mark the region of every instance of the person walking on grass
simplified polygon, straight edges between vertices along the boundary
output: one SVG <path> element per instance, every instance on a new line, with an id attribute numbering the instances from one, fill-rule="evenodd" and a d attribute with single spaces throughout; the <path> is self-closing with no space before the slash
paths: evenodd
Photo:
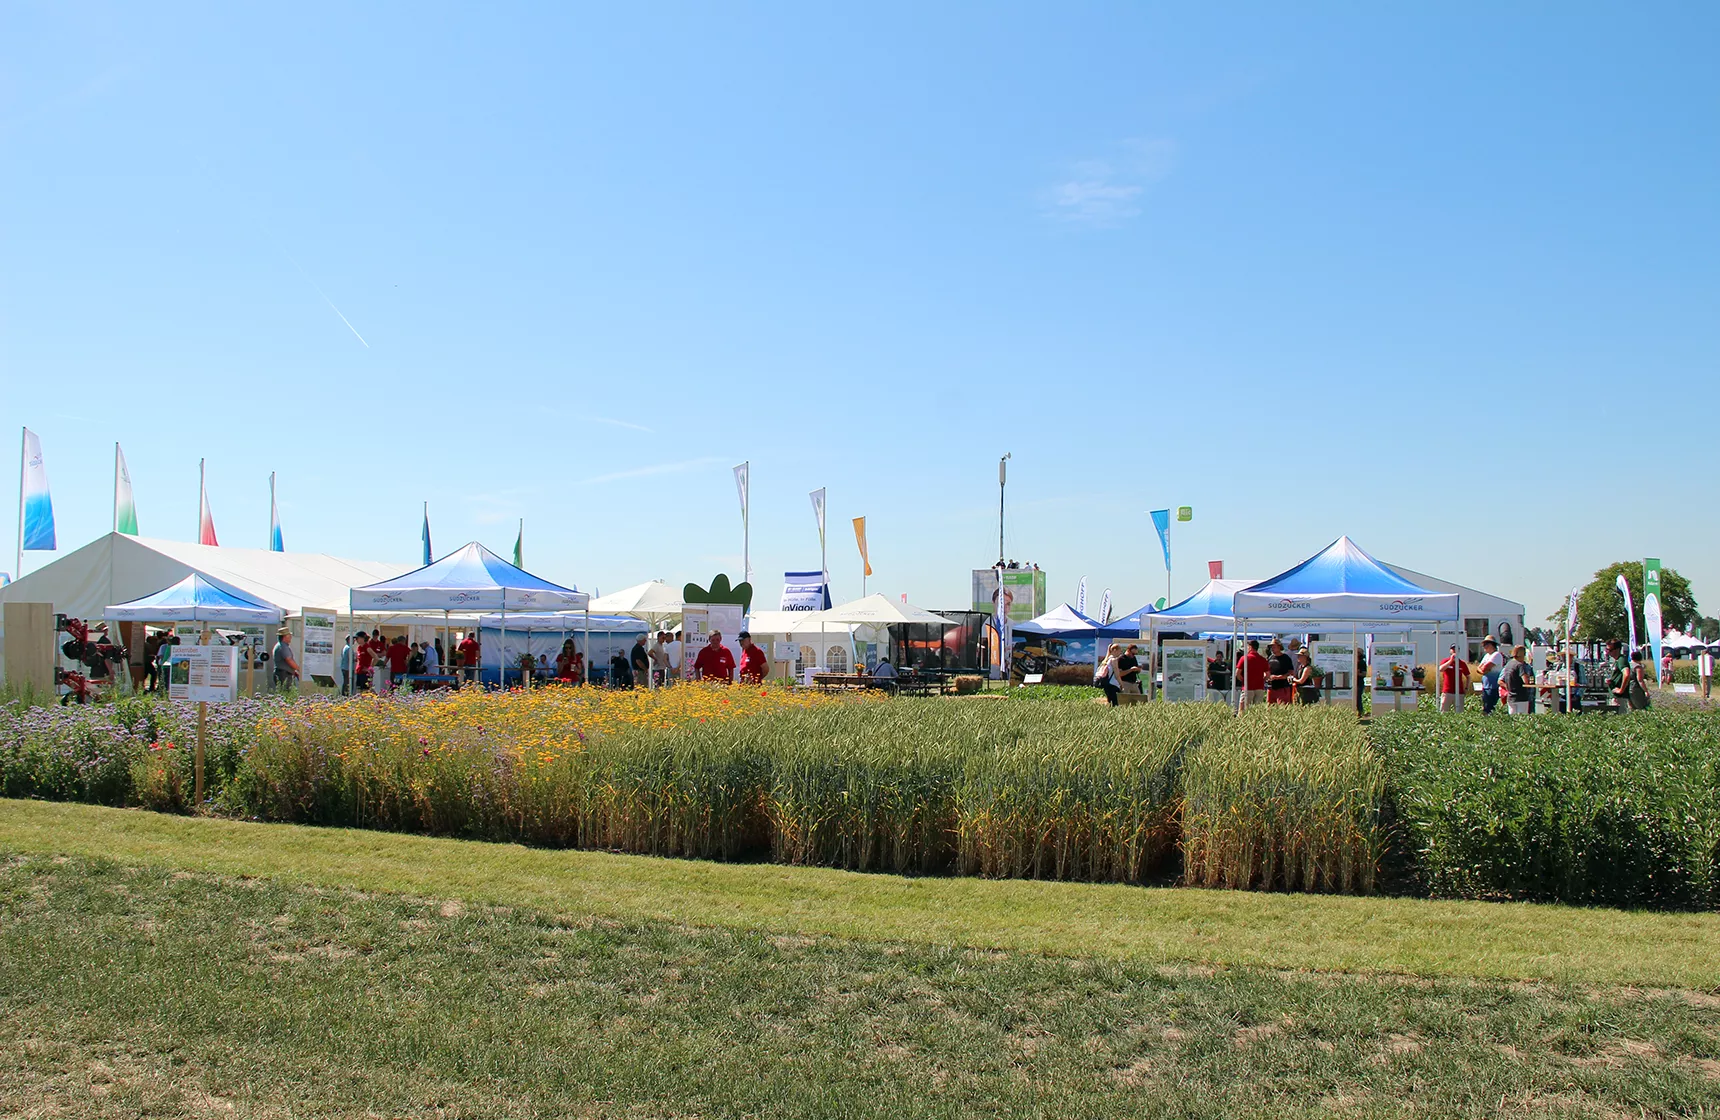
<path id="1" fill-rule="evenodd" d="M 1118 674 L 1118 663 L 1121 659 L 1122 653 L 1120 644 L 1112 642 L 1105 656 L 1096 668 L 1093 682 L 1103 688 L 1109 706 L 1119 705 L 1120 681 Z"/>
<path id="2" fill-rule="evenodd" d="M 1121 692 L 1136 695 L 1144 694 L 1140 678 L 1142 670 L 1138 657 L 1138 646 L 1129 644 L 1117 664 Z"/>
<path id="3" fill-rule="evenodd" d="M 1453 712 L 1460 713 L 1463 709 L 1465 694 L 1470 682 L 1470 666 L 1458 656 L 1457 646 L 1453 645 L 1449 649 L 1448 657 L 1438 665 L 1438 711 L 1443 712 Z"/>
<path id="4" fill-rule="evenodd" d="M 1705 700 L 1710 698 L 1714 667 L 1714 656 L 1707 648 L 1703 648 L 1696 655 L 1695 660 L 1700 694 Z"/>

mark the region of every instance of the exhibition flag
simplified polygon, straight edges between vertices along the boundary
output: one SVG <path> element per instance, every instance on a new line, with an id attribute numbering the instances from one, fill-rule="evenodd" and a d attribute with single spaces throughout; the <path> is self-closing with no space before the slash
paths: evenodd
<path id="1" fill-rule="evenodd" d="M 826 537 L 826 488 L 821 488 L 810 493 L 810 499 L 817 521 L 821 544 L 821 549 L 825 547 Z"/>
<path id="2" fill-rule="evenodd" d="M 1219 580 L 1223 579 L 1224 563 L 1222 560 L 1213 560 L 1208 562 L 1209 572 L 1209 579 L 1215 580 Z"/>
<path id="3" fill-rule="evenodd" d="M 734 466 L 733 472 L 740 503 L 740 508 L 744 524 L 747 520 L 749 515 L 749 487 L 750 461 Z"/>
<path id="4" fill-rule="evenodd" d="M 200 459 L 199 537 L 197 543 L 210 546 L 218 546 L 218 541 L 207 497 L 206 486 L 206 460 Z"/>
<path id="5" fill-rule="evenodd" d="M 734 467 L 733 471 L 740 502 L 740 507 L 743 524 L 743 579 L 750 582 L 753 573 L 750 564 L 750 460 Z"/>
<path id="6" fill-rule="evenodd" d="M 284 552 L 284 546 L 276 498 L 276 477 L 275 472 L 271 472 L 270 479 L 271 505 L 271 519 L 269 545 L 269 550 L 275 552 Z"/>
<path id="7" fill-rule="evenodd" d="M 1569 596 L 1567 614 L 1566 633 L 1567 639 L 1573 638 L 1577 635 L 1578 619 L 1579 588 L 1573 587 L 1570 592 Z"/>
<path id="8" fill-rule="evenodd" d="M 120 446 L 116 441 L 115 453 L 114 509 L 113 530 L 123 534 L 137 536 L 139 532 L 134 500 L 132 481 Z"/>
<path id="9" fill-rule="evenodd" d="M 519 527 L 513 552 L 513 563 L 515 567 L 523 570 L 523 518 L 520 518 Z"/>
<path id="10" fill-rule="evenodd" d="M 1617 576 L 1616 583 L 1623 597 L 1625 613 L 1627 619 L 1629 638 L 1629 652 L 1635 652 L 1637 648 L 1637 636 L 1631 591 L 1625 575 L 1621 573 Z"/>
<path id="11" fill-rule="evenodd" d="M 426 501 L 423 507 L 423 517 L 421 535 L 423 566 L 429 566 L 433 561 L 432 543 L 430 525 L 428 519 L 428 506 Z"/>
<path id="12" fill-rule="evenodd" d="M 873 571 L 870 565 L 869 560 L 866 536 L 866 517 L 858 517 L 853 519 L 853 525 L 858 547 L 863 563 L 863 574 L 868 577 L 872 575 Z"/>
<path id="13" fill-rule="evenodd" d="M 1112 606 L 1112 596 L 1111 589 L 1107 588 L 1103 593 L 1100 610 L 1100 615 L 1097 621 L 1102 625 L 1106 625 L 1110 622 L 1110 618 Z"/>
<path id="14" fill-rule="evenodd" d="M 21 458 L 19 551 L 54 551 L 57 546 L 52 502 L 39 436 L 24 427 L 22 439 Z"/>
<path id="15" fill-rule="evenodd" d="M 1077 597 L 1075 609 L 1077 614 L 1086 617 L 1087 576 L 1082 576 L 1078 584 Z"/>
<path id="16" fill-rule="evenodd" d="M 1657 682 L 1661 673 L 1662 642 L 1661 563 L 1658 558 L 1646 558 L 1644 562 L 1644 602 L 1645 626 L 1652 653 Z M 1662 685 L 1670 682 L 1660 681 Z"/>
<path id="17" fill-rule="evenodd" d="M 1171 558 L 1168 538 L 1170 519 L 1170 513 L 1168 509 L 1150 511 L 1150 516 L 1158 533 L 1163 553 L 1165 568 L 1168 573 L 1171 568 Z"/>

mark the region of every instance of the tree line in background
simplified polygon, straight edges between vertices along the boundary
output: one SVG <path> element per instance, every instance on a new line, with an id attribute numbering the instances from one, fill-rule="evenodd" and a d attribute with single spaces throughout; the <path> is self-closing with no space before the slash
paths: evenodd
<path id="1" fill-rule="evenodd" d="M 1643 611 L 1644 591 L 1644 563 L 1640 560 L 1617 562 L 1599 570 L 1578 593 L 1577 637 L 1584 641 L 1628 641 L 1630 630 L 1626 617 L 1624 598 L 1617 585 L 1618 576 L 1623 575 L 1630 589 L 1636 632 L 1640 640 L 1647 641 L 1648 633 Z M 1688 581 L 1674 569 L 1666 568 L 1661 571 L 1662 620 L 1666 629 L 1684 632 L 1709 642 L 1720 641 L 1720 619 L 1702 616 Z M 1564 634 L 1569 604 L 1562 604 L 1549 618 L 1555 635 Z"/>

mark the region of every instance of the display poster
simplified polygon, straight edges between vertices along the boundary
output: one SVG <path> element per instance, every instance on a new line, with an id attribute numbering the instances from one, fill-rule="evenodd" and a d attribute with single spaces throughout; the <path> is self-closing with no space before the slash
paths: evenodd
<path id="1" fill-rule="evenodd" d="M 328 683 L 332 683 L 335 671 L 337 613 L 304 607 L 301 611 L 302 629 L 302 649 L 298 652 L 302 678 L 328 678 Z"/>
<path id="2" fill-rule="evenodd" d="M 231 701 L 236 683 L 234 647 L 222 643 L 208 646 L 182 645 L 173 648 L 169 669 L 169 695 L 171 700 L 198 702 L 223 703 Z"/>
<path id="3" fill-rule="evenodd" d="M 1373 690 L 1371 711 L 1413 710 L 1417 707 L 1419 696 L 1417 691 L 1389 691 L 1397 689 L 1411 689 L 1415 687 L 1413 672 L 1417 662 L 1416 646 L 1412 643 L 1385 643 L 1377 641 L 1373 642 L 1370 666 L 1370 678 Z"/>
<path id="4" fill-rule="evenodd" d="M 788 640 L 777 640 L 773 642 L 772 660 L 786 662 L 795 662 L 799 660 L 801 647 L 797 641 L 790 639 Z"/>
<path id="5" fill-rule="evenodd" d="M 1171 640 L 1162 643 L 1164 699 L 1169 702 L 1203 701 L 1207 698 L 1206 683 L 1207 643 L 1201 641 Z"/>
<path id="6" fill-rule="evenodd" d="M 1354 702 L 1355 650 L 1353 642 L 1349 640 L 1336 641 L 1315 641 L 1310 644 L 1310 655 L 1312 663 L 1321 673 L 1322 699 L 1334 702 Z"/>
<path id="7" fill-rule="evenodd" d="M 999 574 L 1002 578 L 1002 597 L 1009 621 L 1018 623 L 1029 621 L 1046 611 L 1045 572 L 1033 569 L 1005 569 L 1001 573 L 995 568 L 972 570 L 972 609 L 989 615 L 994 614 L 995 601 L 999 593 Z"/>

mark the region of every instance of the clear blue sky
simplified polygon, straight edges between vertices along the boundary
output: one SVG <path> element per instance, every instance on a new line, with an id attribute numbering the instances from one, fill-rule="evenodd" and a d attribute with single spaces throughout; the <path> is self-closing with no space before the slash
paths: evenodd
<path id="1" fill-rule="evenodd" d="M 63 547 L 109 529 L 112 442 L 126 447 L 144 534 L 192 539 L 200 455 L 223 543 L 265 544 L 268 472 L 277 471 L 288 548 L 414 562 L 425 498 L 439 550 L 476 538 L 505 553 L 523 515 L 529 567 L 586 589 L 738 571 L 741 536 L 730 466 L 753 462 L 753 563 L 768 606 L 784 569 L 817 567 L 810 489 L 828 486 L 837 596 L 860 591 L 849 517 L 868 515 L 877 589 L 935 608 L 965 603 L 969 569 L 996 559 L 996 457 L 1012 451 L 1007 553 L 1049 569 L 1053 600 L 1111 586 L 1124 610 L 1164 592 L 1148 508 L 1192 503 L 1197 520 L 1176 529 L 1177 594 L 1195 589 L 1209 557 L 1264 578 L 1347 532 L 1378 556 L 1525 601 L 1536 619 L 1603 563 L 1655 553 L 1690 577 L 1707 611 L 1720 610 L 1720 528 L 1714 518 L 1720 337 L 1720 6 L 1374 5 L 913 4 L 175 5 L 17 3 L 0 8 L 0 434 L 28 424 L 44 441 Z"/>

